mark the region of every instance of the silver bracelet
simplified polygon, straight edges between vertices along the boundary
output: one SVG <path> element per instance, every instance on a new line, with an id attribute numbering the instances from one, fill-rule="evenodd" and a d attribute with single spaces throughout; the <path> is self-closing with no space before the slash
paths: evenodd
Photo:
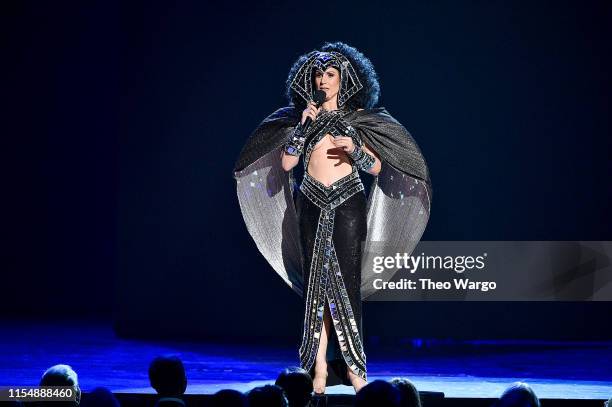
<path id="1" fill-rule="evenodd" d="M 374 166 L 375 162 L 375 158 L 371 155 L 365 152 L 361 147 L 362 146 L 355 145 L 354 151 L 351 153 L 349 155 L 355 163 L 360 170 L 366 171 L 370 170 Z"/>
<path id="2" fill-rule="evenodd" d="M 295 128 L 293 133 L 289 137 L 285 145 L 284 151 L 288 154 L 294 156 L 299 156 L 303 153 L 304 147 L 305 137 L 303 133 L 301 123 L 299 123 Z"/>

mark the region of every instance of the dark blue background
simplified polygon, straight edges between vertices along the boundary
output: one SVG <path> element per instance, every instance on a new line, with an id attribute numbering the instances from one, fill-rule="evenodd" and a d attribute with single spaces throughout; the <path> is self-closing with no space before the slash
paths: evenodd
<path id="1" fill-rule="evenodd" d="M 203 2 L 152 3 L 70 2 L 4 4 L 2 41 L 6 43 L 4 161 L 4 235 L 2 314 L 9 316 L 113 317 L 118 331 L 128 335 L 166 335 L 294 337 L 300 329 L 301 300 L 285 286 L 260 255 L 245 228 L 237 204 L 232 166 L 247 136 L 268 113 L 287 103 L 283 96 L 286 76 L 295 58 L 327 41 L 343 41 L 355 46 L 371 59 L 381 79 L 381 106 L 385 106 L 415 137 L 429 164 L 434 189 L 430 222 L 424 240 L 612 240 L 610 206 L 610 138 L 611 6 L 609 2 L 516 1 L 379 3 L 365 2 L 292 3 L 269 1 L 249 4 L 208 5 Z M 611 313 L 610 303 L 365 303 L 364 332 L 369 336 L 611 338 L 611 328 L 602 321 Z"/>

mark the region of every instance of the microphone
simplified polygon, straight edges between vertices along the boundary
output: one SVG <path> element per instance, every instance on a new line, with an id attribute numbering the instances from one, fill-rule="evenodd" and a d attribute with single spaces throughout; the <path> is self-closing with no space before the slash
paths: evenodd
<path id="1" fill-rule="evenodd" d="M 325 91 L 321 90 L 316 90 L 316 91 L 313 97 L 313 101 L 314 101 L 317 108 L 318 108 L 322 105 L 326 98 L 326 94 Z M 311 117 L 307 117 L 303 125 L 302 126 L 302 131 L 304 135 L 307 131 L 312 122 L 312 121 Z"/>

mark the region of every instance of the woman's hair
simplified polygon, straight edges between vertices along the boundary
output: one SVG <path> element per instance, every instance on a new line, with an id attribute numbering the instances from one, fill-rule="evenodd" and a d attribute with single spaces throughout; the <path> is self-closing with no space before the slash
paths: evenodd
<path id="1" fill-rule="evenodd" d="M 378 78 L 371 61 L 355 48 L 341 42 L 326 42 L 319 51 L 330 52 L 334 51 L 343 54 L 349 61 L 355 70 L 363 86 L 364 87 L 346 101 L 345 105 L 348 109 L 353 110 L 360 108 L 368 109 L 374 107 L 378 101 L 380 89 Z M 292 82 L 301 67 L 311 55 L 318 51 L 311 51 L 311 52 L 301 55 L 295 62 L 291 68 L 286 83 L 286 95 L 290 104 L 301 110 L 306 107 L 306 101 L 296 92 L 291 87 Z"/>

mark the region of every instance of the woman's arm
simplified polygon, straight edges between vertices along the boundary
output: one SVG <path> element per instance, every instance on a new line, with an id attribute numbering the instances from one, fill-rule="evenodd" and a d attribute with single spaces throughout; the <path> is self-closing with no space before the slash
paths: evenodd
<path id="1" fill-rule="evenodd" d="M 289 135 L 289 139 L 286 146 L 290 147 L 289 153 L 286 152 L 284 147 L 281 153 L 281 164 L 284 171 L 289 171 L 298 164 L 300 154 L 301 156 L 305 136 L 302 133 L 301 127 L 298 125 L 293 134 Z M 305 109 L 302 113 L 300 124 L 303 125 L 308 117 L 314 122 L 321 108 L 316 105 L 314 101 L 310 101 Z M 294 152 L 297 155 L 293 155 Z"/>
<path id="2" fill-rule="evenodd" d="M 334 137 L 332 141 L 336 147 L 342 148 L 349 156 L 353 161 L 357 163 L 358 168 L 371 174 L 377 176 L 381 169 L 381 163 L 380 156 L 376 153 L 363 142 L 361 148 L 355 145 L 351 137 L 345 136 Z M 374 160 L 373 164 L 368 161 L 373 158 Z M 369 169 L 365 169 L 368 165 L 372 165 Z M 364 154 L 370 155 L 369 157 L 365 155 Z"/>
<path id="3" fill-rule="evenodd" d="M 281 164 L 284 171 L 288 171 L 290 170 L 298 164 L 299 160 L 299 156 L 295 156 L 288 154 L 283 150 L 281 152 Z"/>

